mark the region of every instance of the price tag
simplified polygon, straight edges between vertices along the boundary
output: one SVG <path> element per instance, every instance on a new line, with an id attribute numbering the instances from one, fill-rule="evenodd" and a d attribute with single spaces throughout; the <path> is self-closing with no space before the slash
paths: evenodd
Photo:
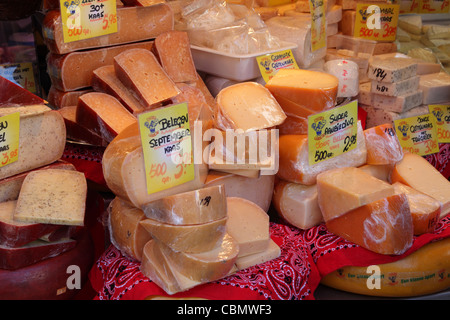
<path id="1" fill-rule="evenodd" d="M 290 49 L 282 51 L 268 54 L 256 57 L 258 66 L 262 76 L 266 83 L 281 69 L 298 69 L 298 66 L 291 50 Z"/>
<path id="2" fill-rule="evenodd" d="M 63 38 L 65 43 L 96 37 L 117 32 L 116 0 L 60 0 L 61 16 L 63 31 Z"/>
<path id="3" fill-rule="evenodd" d="M 449 0 L 421 0 L 420 2 L 420 6 L 418 12 L 427 14 L 428 13 L 449 13 Z"/>
<path id="4" fill-rule="evenodd" d="M 145 113 L 139 114 L 138 118 L 146 171 L 147 190 L 149 194 L 164 190 L 187 182 L 193 180 L 195 175 L 192 148 L 192 140 L 190 132 L 189 119 L 187 103 L 182 103 L 153 110 Z"/>
<path id="5" fill-rule="evenodd" d="M 36 86 L 34 74 L 33 66 L 31 62 L 21 62 L 23 63 L 5 64 L 0 65 L 0 76 L 1 76 L 29 91 L 36 94 Z"/>
<path id="6" fill-rule="evenodd" d="M 18 160 L 19 152 L 19 142 L 20 120 L 20 114 L 19 112 L 7 115 L 0 117 L 0 167 L 5 166 Z"/>
<path id="7" fill-rule="evenodd" d="M 437 129 L 437 135 L 438 143 L 450 143 L 450 105 L 429 105 L 429 111 L 435 118 L 436 125 Z"/>
<path id="8" fill-rule="evenodd" d="M 357 145 L 357 119 L 358 106 L 356 100 L 343 106 L 334 108 L 324 112 L 312 115 L 308 117 L 308 137 L 309 159 L 309 164 L 312 165 L 337 156 L 354 149 Z"/>
<path id="9" fill-rule="evenodd" d="M 377 4 L 357 3 L 354 32 L 354 37 L 370 40 L 391 42 L 395 41 L 399 14 L 399 5 L 391 4 L 382 4 L 384 3 Z"/>
<path id="10" fill-rule="evenodd" d="M 437 137 L 437 131 L 435 119 L 432 114 L 426 114 L 424 115 L 416 116 L 403 119 L 394 120 L 394 124 L 397 136 L 403 149 L 408 152 L 417 154 L 422 156 L 439 152 L 439 149 Z"/>
<path id="11" fill-rule="evenodd" d="M 399 1 L 395 2 L 398 3 L 400 7 L 399 10 L 399 14 L 416 13 L 420 12 L 419 11 L 419 2 L 422 0 L 401 0 L 403 1 Z"/>
<path id="12" fill-rule="evenodd" d="M 324 3 L 324 0 L 309 0 L 309 3 L 311 15 L 311 48 L 313 52 L 322 48 L 326 47 L 327 44 L 326 39 L 326 28 L 327 24 L 326 19 L 326 11 Z"/>

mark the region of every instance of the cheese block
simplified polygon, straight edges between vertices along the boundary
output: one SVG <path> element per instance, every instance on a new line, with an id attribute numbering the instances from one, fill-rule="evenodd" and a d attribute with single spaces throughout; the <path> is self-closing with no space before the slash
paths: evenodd
<path id="1" fill-rule="evenodd" d="M 144 212 L 138 208 L 134 207 L 118 197 L 115 197 L 111 202 L 108 208 L 108 231 L 109 229 L 111 243 L 119 249 L 121 253 L 130 258 L 141 262 L 143 247 L 152 238 L 151 236 L 140 223 L 145 217 Z"/>
<path id="2" fill-rule="evenodd" d="M 18 221 L 37 223 L 43 223 L 67 225 L 84 225 L 84 220 L 87 191 L 87 182 L 84 173 L 78 171 L 70 170 L 44 169 L 46 170 L 37 170 L 29 173 L 23 183 L 17 202 L 14 219 Z"/>
<path id="3" fill-rule="evenodd" d="M 199 253 L 189 253 L 177 251 L 174 250 L 159 241 L 158 245 L 173 268 L 189 279 L 203 283 L 219 279 L 229 274 L 234 267 L 234 265 L 239 253 L 239 246 L 236 240 L 226 233 L 225 234 L 220 243 L 211 250 Z"/>
<path id="4" fill-rule="evenodd" d="M 63 38 L 63 29 L 61 19 L 60 10 L 54 10 L 47 12 L 43 21 L 43 32 L 44 42 L 50 51 L 59 54 L 64 54 L 69 52 L 110 46 L 135 42 L 152 39 L 161 33 L 173 29 L 174 25 L 174 17 L 169 5 L 165 3 L 161 3 L 153 6 L 145 7 L 125 7 L 117 9 L 117 32 L 110 34 L 92 38 L 69 42 L 65 42 Z"/>
<path id="5" fill-rule="evenodd" d="M 239 252 L 238 257 L 247 256 L 256 253 L 265 251 L 268 247 L 270 239 L 269 228 L 269 215 L 253 202 L 239 197 L 227 197 L 227 210 L 228 220 L 226 224 L 227 231 L 232 238 L 235 239 L 239 246 Z"/>
<path id="6" fill-rule="evenodd" d="M 273 93 L 274 98 L 275 98 L 283 110 L 286 114 L 293 115 L 301 117 L 305 119 L 309 116 L 316 113 L 316 111 L 311 109 L 310 109 L 304 105 L 297 102 L 295 102 L 283 96 L 276 93 Z M 281 126 L 285 123 L 282 123 L 282 124 L 278 126 Z"/>
<path id="7" fill-rule="evenodd" d="M 335 107 L 338 89 L 339 81 L 335 76 L 322 72 L 298 69 L 280 69 L 265 85 L 273 95 L 281 96 L 316 112 L 323 111 Z"/>
<path id="8" fill-rule="evenodd" d="M 417 72 L 417 63 L 408 59 L 400 58 L 383 59 L 379 59 L 375 58 L 369 61 L 369 65 L 368 74 L 369 79 L 385 83 L 389 83 L 396 82 L 410 78 L 416 76 Z"/>
<path id="9" fill-rule="evenodd" d="M 195 225 L 209 222 L 225 218 L 227 215 L 227 206 L 224 186 L 218 185 L 170 195 L 143 205 L 141 205 L 146 217 L 161 222 L 176 225 Z"/>
<path id="10" fill-rule="evenodd" d="M 269 244 L 266 250 L 260 252 L 245 256 L 237 258 L 235 263 L 238 270 L 242 270 L 248 268 L 252 266 L 258 265 L 277 258 L 281 255 L 281 250 L 279 246 L 270 238 Z"/>
<path id="11" fill-rule="evenodd" d="M 32 106 L 8 107 L 0 108 L 0 117 L 9 114 L 20 112 L 20 122 L 18 160 L 0 168 L 0 179 L 2 179 L 40 167 L 54 162 L 62 157 L 66 142 L 66 131 L 63 117 L 59 112 L 44 105 L 36 105 Z"/>
<path id="12" fill-rule="evenodd" d="M 53 242 L 48 242 L 40 240 L 36 240 L 20 247 L 11 248 L 7 246 L 0 245 L 0 269 L 9 270 L 16 270 L 36 263 L 59 255 L 74 248 L 76 245 L 76 240 L 72 239 L 65 239 Z"/>
<path id="13" fill-rule="evenodd" d="M 19 247 L 38 239 L 46 234 L 59 228 L 57 225 L 34 223 L 29 223 L 17 221 L 14 220 L 14 215 L 17 204 L 17 200 L 9 200 L 11 201 L 0 202 L 0 246 L 13 247 Z"/>
<path id="14" fill-rule="evenodd" d="M 441 205 L 440 219 L 445 216 L 450 212 L 450 182 L 431 164 L 425 159 L 417 154 L 405 153 L 405 154 L 402 160 L 396 164 L 391 175 L 392 183 L 400 182 L 409 186 L 439 201 Z"/>
<path id="15" fill-rule="evenodd" d="M 0 180 L 0 203 L 3 202 L 13 200 L 17 200 L 19 195 L 22 184 L 25 178 L 31 170 Z M 58 160 L 50 164 L 32 170 L 48 169 L 49 168 L 53 169 L 72 170 L 76 170 L 75 166 L 71 163 L 62 160 Z"/>
<path id="16" fill-rule="evenodd" d="M 420 35 L 422 34 L 422 18 L 420 15 L 416 15 L 412 14 L 414 15 L 407 15 L 399 17 L 398 24 L 399 27 L 408 32 L 413 34 Z"/>
<path id="17" fill-rule="evenodd" d="M 150 108 L 171 98 L 179 94 L 180 91 L 161 66 L 153 53 L 148 50 L 142 49 L 130 49 L 114 57 L 114 67 L 117 76 L 120 80 L 131 92 L 142 105 L 146 108 Z"/>
<path id="18" fill-rule="evenodd" d="M 240 197 L 253 202 L 266 212 L 268 212 L 270 206 L 274 187 L 275 175 L 260 175 L 255 178 L 247 177 L 231 173 L 220 172 L 215 170 L 210 170 L 205 181 L 205 187 L 208 187 L 220 185 L 224 186 L 226 197 Z"/>
<path id="19" fill-rule="evenodd" d="M 145 162 L 142 147 L 138 123 L 137 122 L 125 129 L 109 143 L 103 154 L 102 161 L 102 169 L 106 184 L 112 192 L 139 208 L 144 204 L 172 195 L 197 189 L 202 187 L 206 178 L 208 169 L 207 163 L 203 161 L 201 152 L 196 152 L 198 147 L 196 143 L 193 144 L 194 164 L 194 179 L 190 181 L 172 188 L 149 194 L 147 190 Z M 191 131 L 194 142 L 197 135 L 195 128 Z"/>
<path id="20" fill-rule="evenodd" d="M 392 255 L 400 255 L 407 251 L 412 245 L 414 228 L 407 198 L 405 194 L 395 194 L 366 204 L 349 211 L 326 222 L 326 226 L 329 231 L 341 237 L 373 252 L 381 254 Z"/>
<path id="21" fill-rule="evenodd" d="M 63 239 L 76 238 L 78 233 L 82 230 L 83 227 L 75 226 L 69 226 L 61 225 L 60 227 L 55 230 L 39 238 L 39 240 L 45 241 L 48 242 L 53 242 L 63 240 Z"/>
<path id="22" fill-rule="evenodd" d="M 189 38 L 186 31 L 173 30 L 162 33 L 155 38 L 153 51 L 159 60 L 161 65 L 171 79 L 175 82 L 187 82 L 196 81 L 198 75 L 194 63 L 191 52 Z"/>
<path id="23" fill-rule="evenodd" d="M 312 185 L 316 183 L 316 178 L 318 174 L 327 170 L 340 167 L 360 166 L 366 163 L 367 150 L 363 130 L 360 122 L 358 122 L 357 144 L 356 148 L 352 150 L 335 157 L 327 159 L 318 163 L 310 165 L 309 160 L 308 140 L 306 135 L 281 135 L 279 138 L 279 169 L 276 175 L 280 178 L 287 181 L 308 185 Z"/>
<path id="24" fill-rule="evenodd" d="M 93 88 L 86 88 L 74 91 L 62 91 L 56 88 L 55 86 L 51 85 L 47 96 L 48 104 L 56 108 L 61 108 L 67 106 L 72 106 L 76 105 L 78 101 L 78 97 L 85 93 L 93 91 Z"/>
<path id="25" fill-rule="evenodd" d="M 417 91 L 419 87 L 419 83 L 420 77 L 418 76 L 414 76 L 407 79 L 392 83 L 385 83 L 378 81 L 372 81 L 371 90 L 375 93 L 382 95 L 391 96 L 398 96 Z"/>
<path id="26" fill-rule="evenodd" d="M 67 139 L 72 141 L 83 142 L 89 144 L 101 146 L 107 146 L 108 142 L 104 140 L 102 136 L 84 126 L 82 123 L 77 122 L 76 116 L 77 106 L 73 105 L 74 106 L 68 106 L 62 107 L 57 111 L 63 116 L 66 128 L 66 133 Z"/>
<path id="27" fill-rule="evenodd" d="M 395 164 L 403 158 L 403 149 L 399 141 L 392 123 L 387 123 L 366 129 L 365 128 L 364 133 L 366 141 L 367 155 L 367 164 L 378 165 L 382 165 Z"/>
<path id="28" fill-rule="evenodd" d="M 423 91 L 423 104 L 437 104 L 445 102 L 450 101 L 450 75 L 443 72 L 438 73 L 428 74 L 420 76 L 419 88 Z"/>
<path id="29" fill-rule="evenodd" d="M 204 92 L 199 88 L 192 84 L 181 82 L 177 82 L 176 85 L 180 91 L 180 94 L 171 99 L 174 103 L 178 103 L 187 102 L 191 109 L 194 108 L 200 108 L 206 106 L 211 112 L 213 108 L 210 104 L 205 96 Z M 211 120 L 212 118 L 212 111 L 211 113 Z"/>
<path id="30" fill-rule="evenodd" d="M 317 182 L 318 202 L 325 222 L 335 219 L 354 209 L 395 194 L 394 186 L 382 180 L 378 179 L 358 168 L 354 167 L 332 169 L 322 173 L 317 176 Z"/>
<path id="31" fill-rule="evenodd" d="M 338 22 L 339 30 L 343 35 L 352 36 L 353 36 L 354 32 L 356 15 L 356 8 L 354 9 L 344 9 L 342 13 L 342 17 L 340 21 Z"/>
<path id="32" fill-rule="evenodd" d="M 366 127 L 371 127 L 387 123 L 391 123 L 393 124 L 395 120 L 400 119 L 421 115 L 428 114 L 429 112 L 428 105 L 420 105 L 409 110 L 404 112 L 399 113 L 385 110 L 381 108 L 376 108 L 371 106 L 359 105 L 367 113 L 366 122 Z"/>
<path id="33" fill-rule="evenodd" d="M 261 84 L 254 82 L 242 82 L 226 87 L 219 92 L 216 97 L 216 106 L 214 114 L 214 126 L 219 129 L 224 131 L 228 129 L 241 129 L 245 132 L 270 128 L 282 123 L 286 117 L 281 107 L 269 91 Z"/>
<path id="34" fill-rule="evenodd" d="M 140 225 L 154 238 L 168 246 L 175 251 L 180 251 L 190 253 L 198 253 L 211 250 L 218 245 L 225 235 L 227 219 L 226 215 L 225 217 L 209 222 L 192 225 L 177 225 L 160 222 L 154 219 L 146 218 L 140 221 Z"/>
<path id="35" fill-rule="evenodd" d="M 387 165 L 378 165 L 367 164 L 363 165 L 358 167 L 358 168 L 375 177 L 376 178 L 387 182 L 390 183 L 390 176 L 394 165 L 389 164 Z"/>
<path id="36" fill-rule="evenodd" d="M 338 59 L 327 61 L 324 66 L 324 71 L 337 77 L 339 81 L 337 97 L 353 97 L 357 95 L 359 90 L 359 69 L 358 65 L 354 61 L 343 59 L 339 60 Z"/>
<path id="37" fill-rule="evenodd" d="M 399 182 L 395 182 L 393 185 L 396 193 L 399 194 L 403 193 L 407 196 L 411 214 L 414 228 L 414 235 L 418 235 L 429 232 L 433 232 L 439 219 L 441 208 L 440 202 L 425 194 Z"/>
<path id="38" fill-rule="evenodd" d="M 286 117 L 285 121 L 281 124 L 277 126 L 280 135 L 306 135 L 308 130 L 308 123 L 307 118 L 286 112 L 285 111 Z"/>
<path id="39" fill-rule="evenodd" d="M 114 57 L 120 53 L 133 48 L 139 48 L 151 50 L 154 41 L 147 41 L 141 43 L 116 46 L 104 48 L 100 48 L 87 51 L 73 52 L 63 55 L 49 53 L 46 58 L 47 66 L 47 72 L 50 78 L 52 87 L 65 92 L 70 91 L 91 89 L 91 80 L 93 71 L 98 68 L 107 65 L 112 65 Z"/>
<path id="40" fill-rule="evenodd" d="M 125 86 L 119 79 L 116 75 L 114 66 L 115 65 L 111 64 L 102 66 L 92 71 L 91 84 L 92 88 L 96 91 L 105 93 L 114 96 L 130 113 L 135 114 L 141 112 L 145 110 L 143 106 L 130 92 Z"/>
<path id="41" fill-rule="evenodd" d="M 90 92 L 79 97 L 76 112 L 76 122 L 81 124 L 95 133 L 100 136 L 107 142 L 111 142 L 122 130 L 134 123 L 137 123 L 137 119 L 115 98 L 108 94 L 100 92 Z"/>

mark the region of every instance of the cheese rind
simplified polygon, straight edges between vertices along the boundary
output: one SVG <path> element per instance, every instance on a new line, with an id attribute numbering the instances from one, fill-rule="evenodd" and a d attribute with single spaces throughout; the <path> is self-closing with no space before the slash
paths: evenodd
<path id="1" fill-rule="evenodd" d="M 364 133 L 366 141 L 367 155 L 367 164 L 378 165 L 392 165 L 403 159 L 403 149 L 399 141 L 392 123 L 388 123 L 365 129 Z"/>

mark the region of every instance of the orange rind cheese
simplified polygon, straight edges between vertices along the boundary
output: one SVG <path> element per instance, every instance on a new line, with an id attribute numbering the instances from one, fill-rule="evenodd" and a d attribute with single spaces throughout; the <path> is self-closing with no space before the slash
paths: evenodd
<path id="1" fill-rule="evenodd" d="M 382 165 L 395 164 L 403 158 L 403 149 L 399 141 L 392 124 L 387 123 L 366 129 L 365 128 L 364 133 L 366 141 L 367 155 L 367 164 L 378 165 Z"/>

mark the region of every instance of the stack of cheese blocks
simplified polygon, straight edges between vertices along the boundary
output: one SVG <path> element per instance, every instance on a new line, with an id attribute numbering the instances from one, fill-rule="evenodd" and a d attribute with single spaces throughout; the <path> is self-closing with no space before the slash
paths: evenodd
<path id="1" fill-rule="evenodd" d="M 76 240 L 71 238 L 79 228 L 84 225 L 85 206 L 87 191 L 87 183 L 83 173 L 76 171 L 74 166 L 61 160 L 66 141 L 64 120 L 60 114 L 44 105 L 8 106 L 0 108 L 0 116 L 4 116 L 14 113 L 20 113 L 20 122 L 18 160 L 0 168 L 0 269 L 17 270 L 51 258 L 73 249 L 76 245 Z"/>

